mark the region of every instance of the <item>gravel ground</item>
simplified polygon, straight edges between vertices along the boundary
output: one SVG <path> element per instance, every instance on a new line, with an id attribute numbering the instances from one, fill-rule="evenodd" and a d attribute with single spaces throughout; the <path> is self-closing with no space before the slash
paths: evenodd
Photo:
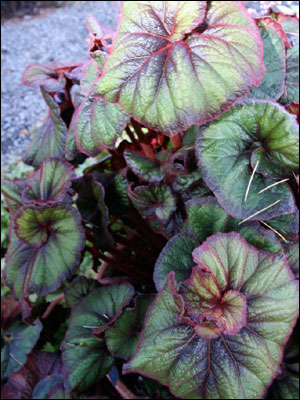
<path id="1" fill-rule="evenodd" d="M 1 165 L 5 165 L 11 154 L 20 154 L 31 139 L 30 130 L 43 118 L 46 111 L 46 107 L 38 90 L 25 87 L 21 84 L 21 75 L 28 64 L 35 63 L 46 65 L 55 60 L 64 61 L 76 61 L 87 56 L 87 46 L 85 40 L 88 34 L 85 22 L 86 17 L 92 14 L 101 24 L 114 29 L 117 23 L 116 16 L 119 6 L 119 2 L 113 1 L 68 1 L 65 7 L 43 11 L 41 16 L 26 16 L 21 20 L 9 20 L 3 23 L 1 27 L 2 40 L 1 45 L 1 59 L 2 63 L 1 74 L 2 83 L 1 88 Z M 289 5 L 299 3 L 295 1 L 245 1 L 246 7 L 255 16 L 263 14 L 271 4 L 280 4 Z"/>

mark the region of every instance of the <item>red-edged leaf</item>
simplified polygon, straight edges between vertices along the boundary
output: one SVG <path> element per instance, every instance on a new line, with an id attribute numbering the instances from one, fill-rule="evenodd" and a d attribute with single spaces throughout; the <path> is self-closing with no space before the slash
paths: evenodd
<path id="1" fill-rule="evenodd" d="M 28 164 L 37 167 L 41 165 L 43 159 L 47 157 L 63 157 L 65 150 L 65 144 L 67 133 L 67 127 L 60 115 L 60 108 L 50 95 L 42 88 L 41 89 L 42 94 L 49 108 L 49 112 L 47 118 L 41 128 L 36 133 L 23 158 L 23 161 Z"/>
<path id="2" fill-rule="evenodd" d="M 174 272 L 170 272 L 167 282 L 158 294 L 148 312 L 136 353 L 123 368 L 124 373 L 136 372 L 155 379 L 161 383 L 169 386 L 170 390 L 176 397 L 198 399 L 212 398 L 217 399 L 262 398 L 278 372 L 278 368 L 282 360 L 283 347 L 289 337 L 298 317 L 298 285 L 287 263 L 287 259 L 280 254 L 273 255 L 250 246 L 238 233 L 222 233 L 212 236 L 193 252 L 194 261 L 199 265 L 193 270 L 192 276 L 179 289 L 177 294 Z M 201 315 L 200 321 L 194 321 L 185 300 L 185 284 L 192 284 L 189 292 L 199 299 L 193 304 L 201 310 L 202 304 L 200 298 L 203 293 L 207 308 Z M 203 272 L 211 274 L 211 278 L 205 274 L 203 279 L 196 279 L 196 275 Z M 179 267 L 181 260 L 178 256 L 175 268 Z M 213 290 L 217 285 L 221 293 L 221 302 L 218 290 Z"/>
<path id="3" fill-rule="evenodd" d="M 16 298 L 21 302 L 23 318 L 29 317 L 30 309 L 28 300 L 29 292 L 33 291 L 43 296 L 57 289 L 62 281 L 71 277 L 80 261 L 81 252 L 85 243 L 85 239 L 79 212 L 74 207 L 63 205 L 57 205 L 38 207 L 29 205 L 21 208 L 15 216 L 14 224 L 17 234 L 11 229 L 10 243 L 7 251 L 4 275 L 6 283 L 13 291 Z"/>
<path id="4" fill-rule="evenodd" d="M 160 2 L 149 1 L 145 2 L 125 2 L 117 36 L 114 41 L 113 49 L 104 67 L 104 76 L 99 80 L 98 91 L 107 101 L 119 103 L 125 111 L 146 126 L 170 136 L 179 131 L 185 130 L 194 124 L 203 124 L 217 117 L 223 111 L 231 107 L 236 100 L 248 92 L 250 88 L 259 84 L 265 71 L 262 56 L 262 45 L 256 25 L 243 6 L 242 2 L 210 2 L 208 8 L 206 2 Z"/>

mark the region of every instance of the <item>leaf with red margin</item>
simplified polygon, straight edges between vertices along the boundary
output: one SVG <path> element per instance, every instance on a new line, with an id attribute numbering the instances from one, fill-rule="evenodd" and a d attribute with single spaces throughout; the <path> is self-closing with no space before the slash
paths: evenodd
<path id="1" fill-rule="evenodd" d="M 22 193 L 25 188 L 30 181 L 30 177 L 29 179 L 21 180 L 7 181 L 9 180 L 1 180 L 1 191 L 4 195 L 7 205 L 12 216 L 13 215 L 14 215 L 17 210 L 21 207 L 23 206 L 24 202 L 22 197 Z"/>
<path id="2" fill-rule="evenodd" d="M 267 70 L 260 85 L 256 88 L 252 88 L 247 96 L 251 98 L 278 100 L 282 95 L 284 91 L 286 68 L 286 56 L 285 39 L 288 40 L 281 26 L 277 21 L 270 17 L 263 17 L 256 20 L 260 33 L 263 44 L 264 62 Z"/>
<path id="3" fill-rule="evenodd" d="M 273 255 L 250 246 L 238 233 L 223 233 L 212 236 L 198 248 L 193 251 L 194 260 L 204 272 L 212 273 L 219 288 L 226 297 L 233 291 L 239 292 L 239 300 L 245 297 L 247 302 L 246 325 L 232 336 L 224 334 L 212 340 L 203 339 L 196 334 L 185 313 L 185 301 L 176 291 L 176 282 L 174 278 L 174 272 L 170 272 L 167 282 L 157 296 L 147 314 L 144 328 L 135 354 L 123 368 L 124 373 L 135 372 L 156 379 L 161 383 L 169 386 L 170 390 L 175 396 L 189 399 L 210 398 L 219 399 L 261 398 L 277 374 L 283 352 L 283 348 L 296 322 L 298 314 L 298 284 L 288 266 L 287 259 L 280 254 Z M 180 266 L 180 257 L 176 262 Z"/>
<path id="4" fill-rule="evenodd" d="M 125 2 L 117 35 L 114 41 L 113 48 L 104 67 L 103 76 L 99 81 L 98 92 L 108 101 L 120 104 L 124 110 L 144 125 L 169 136 L 186 129 L 195 124 L 203 124 L 218 117 L 222 112 L 230 108 L 237 99 L 247 93 L 251 87 L 259 85 L 265 71 L 262 45 L 256 25 L 243 6 L 242 2 L 210 2 L 208 6 L 205 2 Z"/>
<path id="5" fill-rule="evenodd" d="M 235 106 L 216 121 L 211 124 L 199 134 L 196 144 L 196 153 L 198 164 L 202 174 L 204 182 L 215 195 L 219 204 L 224 208 L 227 213 L 238 219 L 243 219 L 266 208 L 264 212 L 255 215 L 251 220 L 268 220 L 275 217 L 295 212 L 296 208 L 295 200 L 289 186 L 285 183 L 273 187 L 259 194 L 258 193 L 275 182 L 258 173 L 254 175 L 246 202 L 245 196 L 252 173 L 251 162 L 251 152 L 262 144 L 271 158 L 292 170 L 299 168 L 299 127 L 294 117 L 287 113 L 285 109 L 277 104 L 269 101 L 255 100 L 244 100 Z M 272 207 L 267 208 L 278 200 L 281 200 Z"/>
<path id="6" fill-rule="evenodd" d="M 134 308 L 126 308 L 116 322 L 106 330 L 105 335 L 106 343 L 109 350 L 113 356 L 128 360 L 135 352 L 142 328 L 147 310 L 153 301 L 155 296 L 151 294 L 147 295 L 140 295 L 136 297 Z"/>
<path id="7" fill-rule="evenodd" d="M 103 333 L 118 317 L 121 313 L 124 307 L 132 300 L 134 293 L 134 289 L 129 283 L 124 283 L 93 289 L 72 311 L 69 328 L 61 347 L 64 367 L 67 376 L 66 380 L 67 386 L 70 390 L 76 389 L 81 390 L 87 388 L 107 374 L 115 361 L 110 355 L 106 347 Z"/>
<path id="8" fill-rule="evenodd" d="M 150 184 L 147 186 L 138 186 L 133 191 L 129 185 L 128 190 L 128 196 L 132 202 L 134 206 L 139 212 L 143 217 L 154 217 L 162 222 L 166 222 L 169 218 L 176 208 L 176 200 L 171 190 L 168 185 L 162 184 Z"/>
<path id="9" fill-rule="evenodd" d="M 5 379 L 9 377 L 11 373 L 17 371 L 25 364 L 27 356 L 32 350 L 39 338 L 42 328 L 41 322 L 37 319 L 34 325 L 26 325 L 20 321 L 15 321 L 8 329 L 3 332 L 3 340 L 4 344 L 1 350 L 1 379 Z"/>
<path id="10" fill-rule="evenodd" d="M 47 157 L 55 157 L 62 158 L 65 152 L 65 145 L 67 133 L 67 127 L 60 115 L 60 108 L 50 95 L 41 87 L 41 91 L 45 101 L 49 108 L 49 112 L 47 118 L 41 128 L 36 133 L 25 154 L 23 157 L 24 162 L 35 167 L 40 167 L 43 159 Z"/>
<path id="11" fill-rule="evenodd" d="M 15 296 L 21 303 L 23 318 L 28 318 L 30 314 L 30 309 L 28 301 L 29 292 L 32 291 L 43 296 L 56 290 L 64 280 L 70 278 L 73 274 L 80 261 L 81 252 L 86 242 L 79 212 L 74 207 L 63 205 L 44 206 L 40 207 L 29 205 L 19 209 L 14 218 L 14 229 L 10 233 L 10 243 L 7 251 L 4 275 L 6 284 L 11 288 Z"/>
<path id="12" fill-rule="evenodd" d="M 33 88 L 37 88 L 41 86 L 43 87 L 45 91 L 50 92 L 55 92 L 59 90 L 64 88 L 65 84 L 64 78 L 60 77 L 59 73 L 55 72 L 54 68 L 40 65 L 38 64 L 32 64 L 27 67 L 24 72 L 22 76 L 22 83 L 26 86 Z"/>
<path id="13" fill-rule="evenodd" d="M 289 42 L 293 45 L 299 44 L 299 19 L 295 12 L 288 12 L 292 11 L 286 7 L 281 8 L 280 6 L 272 6 L 269 10 L 270 15 L 280 23 L 288 38 L 289 38 Z M 291 44 L 287 43 L 287 48 L 289 48 Z"/>
<path id="14" fill-rule="evenodd" d="M 25 203 L 30 203 L 40 205 L 47 203 L 59 202 L 64 200 L 67 192 L 70 188 L 72 179 L 75 179 L 76 175 L 73 171 L 74 167 L 70 164 L 60 159 L 54 157 L 51 157 L 43 159 L 40 169 L 31 177 L 28 184 L 22 193 L 22 197 Z"/>
<path id="15" fill-rule="evenodd" d="M 56 375 L 61 373 L 62 366 L 60 358 L 57 354 L 49 353 L 33 352 L 28 357 L 26 364 L 17 372 L 12 373 L 9 378 L 8 382 L 4 385 L 2 393 L 2 398 L 7 399 L 32 399 L 35 387 L 45 378 L 51 376 Z"/>
<path id="16" fill-rule="evenodd" d="M 122 133 L 131 117 L 127 116 L 117 104 L 111 104 L 102 99 L 101 98 L 90 93 L 90 95 L 84 99 L 77 112 L 75 126 L 76 147 L 83 153 L 89 156 L 94 157 L 99 154 L 105 147 L 114 148 L 115 143 Z M 93 92 L 94 87 L 90 89 Z"/>

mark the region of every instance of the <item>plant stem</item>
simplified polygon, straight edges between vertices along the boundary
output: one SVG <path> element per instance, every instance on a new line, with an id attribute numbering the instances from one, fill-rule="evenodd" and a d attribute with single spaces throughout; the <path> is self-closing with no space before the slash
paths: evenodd
<path id="1" fill-rule="evenodd" d="M 62 293 L 56 297 L 50 304 L 47 308 L 43 315 L 42 315 L 41 319 L 45 319 L 50 315 L 52 311 L 59 302 L 63 299 L 64 299 L 64 293 Z"/>
<path id="2" fill-rule="evenodd" d="M 123 399 L 137 399 L 138 397 L 130 391 L 124 383 L 119 379 L 118 379 L 115 385 L 113 385 L 116 390 L 120 395 Z M 106 375 L 107 379 L 113 384 L 109 375 Z"/>
<path id="3" fill-rule="evenodd" d="M 128 217 L 134 222 L 136 226 L 134 227 L 141 233 L 143 238 L 147 238 L 159 251 L 160 252 L 165 245 L 166 242 L 165 242 L 161 236 L 156 235 L 148 225 L 146 221 L 140 216 L 136 210 L 132 209 L 128 211 Z"/>
<path id="4" fill-rule="evenodd" d="M 181 147 L 182 144 L 182 140 L 180 132 L 176 133 L 175 135 L 171 136 L 171 140 L 174 146 L 175 150 L 176 150 Z"/>

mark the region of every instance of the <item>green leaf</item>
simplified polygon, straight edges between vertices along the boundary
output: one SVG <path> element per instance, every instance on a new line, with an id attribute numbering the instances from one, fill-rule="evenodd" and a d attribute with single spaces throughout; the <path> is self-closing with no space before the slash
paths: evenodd
<path id="1" fill-rule="evenodd" d="M 161 222 L 166 222 L 176 208 L 176 200 L 172 193 L 171 189 L 167 185 L 161 184 L 149 184 L 149 186 L 139 186 L 132 190 L 129 188 L 128 192 L 128 196 L 137 210 L 138 210 L 143 217 L 154 217 L 158 218 Z"/>
<path id="2" fill-rule="evenodd" d="M 59 79 L 59 75 L 53 68 L 37 64 L 33 64 L 28 66 L 25 70 L 22 76 L 22 83 L 26 86 L 33 88 L 37 88 L 41 86 L 43 87 L 45 91 L 50 92 L 55 92 L 59 90 L 64 88 L 65 83 L 65 79 Z"/>
<path id="3" fill-rule="evenodd" d="M 287 104 L 293 101 L 299 103 L 299 43 L 291 49 L 287 49 L 286 61 L 286 72 L 285 89 L 285 93 L 280 99 L 281 104 Z"/>
<path id="4" fill-rule="evenodd" d="M 65 381 L 63 375 L 57 374 L 52 374 L 39 381 L 37 385 L 34 388 L 32 395 L 32 399 L 46 399 L 50 398 L 48 396 L 51 391 L 57 384 L 61 384 Z"/>
<path id="5" fill-rule="evenodd" d="M 75 132 L 77 148 L 83 153 L 89 156 L 94 157 L 101 153 L 104 147 L 114 148 L 116 141 L 120 137 L 130 118 L 129 116 L 125 114 L 119 106 L 115 104 L 111 104 L 100 98 L 92 93 L 88 97 L 84 99 L 78 110 L 75 125 Z"/>
<path id="6" fill-rule="evenodd" d="M 170 271 L 175 271 L 176 281 L 180 284 L 189 276 L 194 265 L 192 257 L 192 252 L 196 247 L 198 243 L 196 239 L 192 235 L 185 233 L 181 233 L 170 239 L 162 251 L 156 262 L 153 277 L 157 291 L 161 290 L 167 280 Z M 180 263 L 177 262 L 180 258 Z"/>
<path id="7" fill-rule="evenodd" d="M 24 318 L 29 316 L 28 301 L 29 292 L 33 291 L 42 296 L 54 291 L 60 286 L 61 282 L 71 277 L 80 261 L 81 252 L 85 243 L 85 239 L 81 222 L 80 215 L 76 209 L 70 206 L 60 205 L 37 207 L 29 205 L 21 208 L 15 216 L 14 224 L 17 235 L 11 229 L 11 240 L 6 256 L 6 262 L 4 274 L 6 283 L 13 291 L 16 297 L 21 303 Z"/>
<path id="8" fill-rule="evenodd" d="M 279 372 L 276 378 L 270 388 L 269 394 L 270 398 L 277 399 L 299 399 L 299 345 L 298 341 L 299 333 L 299 329 L 296 327 L 293 332 L 293 333 L 285 347 L 283 361 L 280 366 Z"/>
<path id="9" fill-rule="evenodd" d="M 189 222 L 191 226 L 192 230 L 196 236 L 200 241 L 204 241 L 208 237 L 215 233 L 222 232 L 228 232 L 237 229 L 238 225 L 238 221 L 234 219 L 225 212 L 218 204 L 215 198 L 211 196 L 206 197 L 198 198 L 193 198 L 186 203 L 186 208 Z"/>
<path id="10" fill-rule="evenodd" d="M 205 183 L 217 198 L 218 202 L 229 214 L 238 219 L 243 219 L 257 213 L 251 220 L 268 220 L 274 217 L 295 212 L 295 201 L 290 189 L 286 183 L 279 184 L 263 192 L 258 193 L 276 182 L 258 173 L 254 175 L 246 201 L 246 193 L 252 173 L 251 160 L 251 152 L 262 144 L 272 159 L 291 169 L 298 169 L 299 141 L 298 126 L 294 117 L 277 104 L 271 102 L 258 100 L 247 100 L 235 106 L 204 130 L 198 137 L 196 147 L 196 153 L 200 169 Z"/>
<path id="11" fill-rule="evenodd" d="M 101 245 L 107 242 L 113 243 L 113 240 L 109 231 L 108 228 L 109 215 L 107 207 L 104 200 L 105 196 L 105 191 L 103 185 L 92 176 L 89 174 L 78 180 L 77 186 L 78 196 L 76 204 L 84 220 L 93 224 L 94 233 L 101 239 Z"/>
<path id="12" fill-rule="evenodd" d="M 43 97 L 49 108 L 49 113 L 44 123 L 34 137 L 23 157 L 23 161 L 28 164 L 38 168 L 41 164 L 43 159 L 47 157 L 54 157 L 63 158 L 65 151 L 65 145 L 67 133 L 67 127 L 60 115 L 60 108 L 50 95 L 41 87 L 41 90 Z"/>
<path id="13" fill-rule="evenodd" d="M 113 51 L 109 56 L 103 70 L 104 76 L 99 80 L 98 91 L 108 101 L 120 104 L 124 110 L 144 125 L 169 136 L 186 129 L 195 124 L 203 124 L 217 117 L 224 110 L 229 108 L 238 98 L 247 93 L 250 88 L 259 84 L 265 71 L 262 59 L 262 45 L 257 27 L 240 2 L 211 2 L 206 10 L 207 2 L 160 2 L 149 1 L 140 3 L 132 2 L 124 3 L 122 14 L 117 36 L 114 41 Z"/>
<path id="14" fill-rule="evenodd" d="M 3 334 L 4 345 L 1 350 L 1 379 L 7 379 L 11 373 L 17 371 L 25 364 L 27 356 L 32 350 L 39 338 L 42 329 L 42 325 L 40 321 L 36 319 L 35 325 L 26 325 L 20 321 L 15 321 Z"/>
<path id="15" fill-rule="evenodd" d="M 287 250 L 286 252 L 288 259 L 289 266 L 290 266 L 296 278 L 299 279 L 299 242 L 295 242 L 297 243 L 292 243 L 287 246 Z"/>
<path id="16" fill-rule="evenodd" d="M 87 96 L 91 87 L 97 79 L 100 73 L 98 69 L 97 63 L 96 61 L 92 59 L 85 65 L 82 73 L 82 77 L 80 81 L 80 85 L 82 92 L 85 96 Z"/>
<path id="17" fill-rule="evenodd" d="M 136 349 L 140 337 L 140 333 L 142 329 L 146 313 L 148 308 L 154 299 L 154 295 L 140 295 L 135 299 L 135 308 L 126 308 L 115 323 L 107 329 L 105 336 L 108 349 L 114 356 L 128 360 L 132 356 Z"/>
<path id="18" fill-rule="evenodd" d="M 156 183 L 161 182 L 165 175 L 163 168 L 161 168 L 157 160 L 153 161 L 141 154 L 128 149 L 126 149 L 124 153 L 124 157 L 129 168 L 141 179 L 146 182 Z"/>
<path id="19" fill-rule="evenodd" d="M 25 365 L 19 370 L 11 374 L 6 384 L 4 385 L 2 393 L 3 398 L 8 399 L 33 399 L 33 393 L 36 386 L 41 396 L 42 392 L 40 390 L 42 385 L 38 383 L 46 379 L 43 384 L 47 385 L 47 381 L 51 375 L 61 374 L 62 367 L 60 357 L 56 354 L 48 354 L 36 351 L 34 351 L 29 354 Z"/>
<path id="20" fill-rule="evenodd" d="M 243 238 L 250 244 L 259 249 L 267 251 L 274 254 L 279 253 L 284 251 L 283 247 L 277 235 L 273 232 L 264 228 L 257 222 L 251 222 L 241 225 L 238 231 Z"/>
<path id="21" fill-rule="evenodd" d="M 97 286 L 97 282 L 95 280 L 91 279 L 85 279 L 87 278 L 81 276 L 77 276 L 74 280 L 70 285 L 70 286 L 65 289 L 65 299 L 70 308 L 73 308 L 79 304 L 80 300 L 88 294 Z"/>
<path id="22" fill-rule="evenodd" d="M 71 185 L 71 180 L 75 178 L 76 176 L 73 171 L 74 166 L 60 159 L 54 157 L 50 157 L 42 160 L 41 168 L 28 180 L 28 184 L 25 190 L 23 190 L 22 195 L 23 200 L 28 203 L 34 203 L 39 204 L 56 202 L 63 201 Z"/>
<path id="23" fill-rule="evenodd" d="M 127 195 L 127 187 L 128 183 L 127 179 L 122 172 L 116 175 L 115 175 L 113 179 L 106 188 L 105 195 L 106 204 L 108 204 L 109 214 L 114 215 L 123 215 L 127 209 L 130 205 L 130 201 Z"/>
<path id="24" fill-rule="evenodd" d="M 66 382 L 68 388 L 81 390 L 87 388 L 107 374 L 115 361 L 110 355 L 106 347 L 103 333 L 118 317 L 124 308 L 131 300 L 134 294 L 134 288 L 129 284 L 125 283 L 93 289 L 72 311 L 70 324 L 61 348 L 63 353 L 63 362 L 67 377 Z"/>
<path id="25" fill-rule="evenodd" d="M 283 235 L 283 237 L 287 240 L 298 240 L 299 236 L 299 212 L 297 208 L 296 212 L 291 214 L 279 216 L 268 221 L 268 225 L 269 225 Z"/>
<path id="26" fill-rule="evenodd" d="M 177 176 L 174 181 L 172 186 L 174 191 L 182 193 L 187 191 L 196 185 L 200 183 L 201 179 L 202 179 L 200 171 L 197 168 L 196 170 L 190 173 L 181 176 Z"/>
<path id="27" fill-rule="evenodd" d="M 258 147 L 252 152 L 251 157 L 250 163 L 252 168 L 254 169 L 257 163 L 257 167 L 256 171 L 261 174 L 268 178 L 274 179 L 278 179 L 286 177 L 291 175 L 291 172 L 286 168 L 278 161 L 271 157 L 262 147 Z"/>
<path id="28" fill-rule="evenodd" d="M 160 383 L 169 386 L 171 393 L 178 397 L 190 399 L 212 398 L 219 399 L 261 398 L 276 375 L 282 359 L 283 347 L 287 340 L 296 321 L 298 313 L 298 284 L 288 267 L 287 260 L 281 254 L 273 255 L 250 246 L 238 233 L 221 233 L 212 236 L 193 252 L 193 259 L 196 265 L 190 278 L 181 285 L 178 294 L 176 290 L 175 272 L 170 272 L 166 283 L 155 299 L 147 314 L 144 328 L 135 354 L 123 368 L 124 373 L 137 373 L 157 379 Z M 215 323 L 213 339 L 204 339 L 211 327 Z M 191 303 L 186 307 L 188 294 Z M 188 284 L 191 290 L 187 293 L 185 288 Z M 201 314 L 201 320 L 192 318 Z M 181 264 L 181 259 L 177 257 L 177 265 Z M 192 302 L 196 295 L 197 300 Z"/>
<path id="29" fill-rule="evenodd" d="M 263 59 L 267 70 L 262 81 L 258 87 L 250 90 L 248 97 L 260 99 L 265 99 L 278 100 L 282 95 L 284 91 L 286 68 L 286 52 L 284 40 L 285 35 L 280 24 L 277 21 L 270 17 L 262 17 L 257 20 L 258 27 L 263 44 L 263 51 L 264 55 Z"/>
<path id="30" fill-rule="evenodd" d="M 22 193 L 28 183 L 28 180 L 24 179 L 26 180 L 14 180 L 16 181 L 1 180 L 1 192 L 2 192 L 4 196 L 11 215 L 14 215 L 17 210 L 21 207 L 22 207 L 24 202 L 22 198 Z"/>

